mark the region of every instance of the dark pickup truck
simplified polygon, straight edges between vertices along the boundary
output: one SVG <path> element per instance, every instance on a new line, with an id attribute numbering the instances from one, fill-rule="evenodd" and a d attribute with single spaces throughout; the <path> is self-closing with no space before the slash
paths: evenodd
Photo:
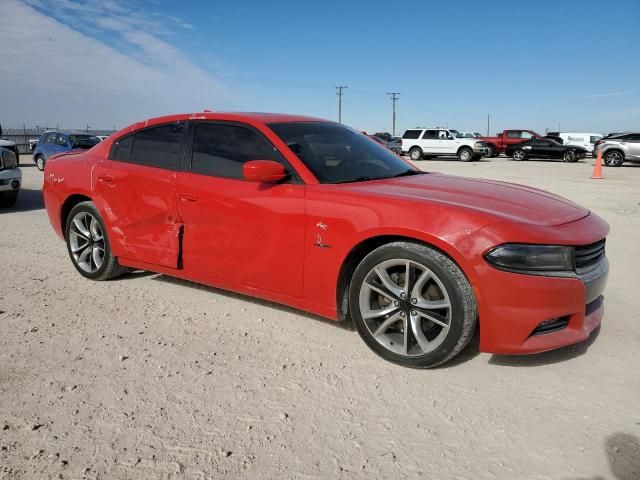
<path id="1" fill-rule="evenodd" d="M 505 153 L 507 146 L 520 143 L 532 138 L 542 138 L 542 136 L 535 132 L 530 130 L 522 130 L 515 129 L 511 130 L 504 130 L 501 134 L 499 133 L 494 137 L 481 137 L 478 139 L 486 142 L 489 149 L 489 153 L 488 157 L 496 157 L 501 153 Z"/>

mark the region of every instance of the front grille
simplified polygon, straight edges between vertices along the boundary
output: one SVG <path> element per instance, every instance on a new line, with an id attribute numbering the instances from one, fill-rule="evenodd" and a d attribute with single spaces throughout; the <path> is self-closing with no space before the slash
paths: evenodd
<path id="1" fill-rule="evenodd" d="M 533 331 L 530 336 L 534 336 L 546 334 L 558 331 L 566 328 L 568 324 L 569 320 L 569 316 L 566 316 L 558 318 L 549 320 L 540 323 Z"/>
<path id="2" fill-rule="evenodd" d="M 605 255 L 605 239 L 604 239 L 588 245 L 580 246 L 575 246 L 575 263 L 576 269 L 582 269 L 590 267 L 598 263 Z"/>

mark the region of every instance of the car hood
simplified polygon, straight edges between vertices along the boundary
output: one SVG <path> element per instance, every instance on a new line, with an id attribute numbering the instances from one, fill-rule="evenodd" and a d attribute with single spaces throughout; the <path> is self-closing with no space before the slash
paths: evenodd
<path id="1" fill-rule="evenodd" d="M 365 190 L 369 194 L 427 201 L 480 212 L 493 216 L 498 221 L 502 220 L 546 226 L 559 225 L 577 220 L 590 214 L 588 210 L 564 198 L 542 190 L 522 185 L 489 180 L 451 176 L 433 173 L 428 174 L 366 182 L 345 184 L 357 191 Z"/>

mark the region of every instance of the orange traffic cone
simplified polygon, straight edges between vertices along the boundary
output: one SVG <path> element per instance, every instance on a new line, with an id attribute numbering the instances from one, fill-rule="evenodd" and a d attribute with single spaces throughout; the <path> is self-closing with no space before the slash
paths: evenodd
<path id="1" fill-rule="evenodd" d="M 604 177 L 602 173 L 602 153 L 600 150 L 597 155 L 596 161 L 595 161 L 593 173 L 591 177 L 593 179 L 604 179 Z"/>

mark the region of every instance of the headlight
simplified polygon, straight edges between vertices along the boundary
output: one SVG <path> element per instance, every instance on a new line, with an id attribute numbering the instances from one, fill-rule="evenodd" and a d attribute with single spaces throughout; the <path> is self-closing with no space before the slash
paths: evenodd
<path id="1" fill-rule="evenodd" d="M 485 146 L 484 142 L 475 142 L 475 147 L 483 147 Z"/>
<path id="2" fill-rule="evenodd" d="M 497 268 L 505 270 L 526 273 L 557 272 L 565 272 L 574 271 L 574 247 L 564 246 L 530 245 L 528 244 L 505 244 L 497 247 L 485 254 L 486 260 Z"/>

